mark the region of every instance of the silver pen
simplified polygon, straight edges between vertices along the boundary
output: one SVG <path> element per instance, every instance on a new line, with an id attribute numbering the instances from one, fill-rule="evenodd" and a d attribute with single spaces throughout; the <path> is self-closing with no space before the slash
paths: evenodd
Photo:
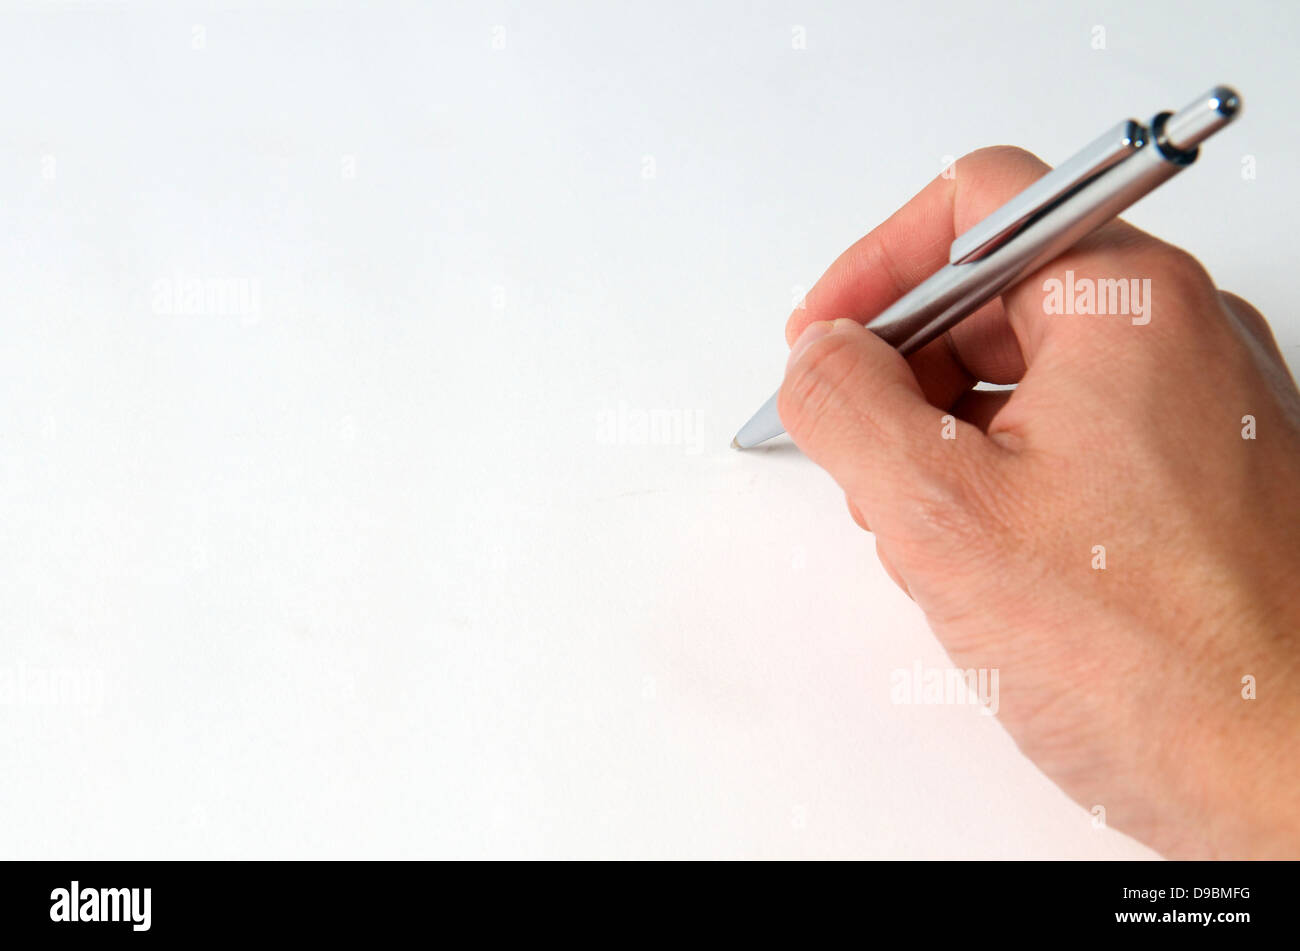
<path id="1" fill-rule="evenodd" d="M 1132 119 L 1121 122 L 954 240 L 950 248 L 949 263 L 864 325 L 906 355 L 932 341 L 1026 275 L 1050 261 L 1196 160 L 1199 144 L 1230 122 L 1241 110 L 1240 96 L 1227 86 L 1217 86 L 1176 113 L 1160 112 L 1145 126 Z M 784 432 L 775 393 L 737 433 L 732 448 L 748 449 Z"/>

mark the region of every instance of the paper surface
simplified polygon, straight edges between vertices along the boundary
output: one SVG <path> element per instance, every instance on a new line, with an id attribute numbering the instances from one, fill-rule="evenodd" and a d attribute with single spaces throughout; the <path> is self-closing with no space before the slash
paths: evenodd
<path id="1" fill-rule="evenodd" d="M 0 391 L 5 412 L 0 497 L 0 662 L 8 689 L 0 709 L 0 854 L 5 857 L 578 856 L 1147 857 L 1145 848 L 1094 822 L 1023 758 L 995 720 L 966 705 L 895 704 L 891 675 L 948 664 L 918 610 L 889 581 L 830 479 L 785 442 L 745 455 L 727 448 L 733 433 L 781 379 L 785 315 L 831 260 L 966 150 L 1011 141 L 1058 162 L 1118 118 L 1176 106 L 1216 81 L 1241 89 L 1246 113 L 1185 175 L 1142 203 L 1129 218 L 1200 255 L 1221 286 L 1249 297 L 1269 318 L 1293 367 L 1300 347 L 1291 265 L 1297 141 L 1292 50 L 1272 38 L 1298 25 L 1289 7 L 1237 26 L 1228 46 L 1179 3 L 1097 14 L 1092 5 L 1055 4 L 1022 20 L 955 5 L 731 5 L 614 11 L 562 3 L 456 11 L 425 4 L 320 12 L 294 5 L 185 12 L 171 6 L 5 12 L 0 47 L 12 76 L 0 162 L 6 225 L 0 233 Z"/>

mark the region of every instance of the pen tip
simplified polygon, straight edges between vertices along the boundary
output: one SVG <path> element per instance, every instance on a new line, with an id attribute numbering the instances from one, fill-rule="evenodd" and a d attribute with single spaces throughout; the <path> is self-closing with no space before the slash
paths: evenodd
<path id="1" fill-rule="evenodd" d="M 742 448 L 739 444 L 736 438 L 733 438 L 730 445 L 732 449 L 740 450 Z"/>

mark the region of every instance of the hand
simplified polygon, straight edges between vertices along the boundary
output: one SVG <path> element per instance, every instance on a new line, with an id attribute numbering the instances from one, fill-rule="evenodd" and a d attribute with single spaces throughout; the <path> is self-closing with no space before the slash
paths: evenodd
<path id="1" fill-rule="evenodd" d="M 787 323 L 793 347 L 778 412 L 794 442 L 841 485 L 856 522 L 873 534 L 883 567 L 919 605 L 956 666 L 999 669 L 999 716 L 1025 753 L 1084 808 L 1104 806 L 1108 823 L 1172 857 L 1300 857 L 1300 403 L 1300 396 L 1261 314 L 1241 299 L 1218 290 L 1195 258 L 1117 220 L 906 359 L 861 325 L 945 263 L 951 241 L 1049 169 L 1026 151 L 998 147 L 970 154 L 832 264 Z M 1056 315 L 1050 279 L 1066 282 L 1073 283 L 1139 279 L 1129 316 Z M 975 391 L 977 381 L 1020 384 L 1014 391 Z"/>

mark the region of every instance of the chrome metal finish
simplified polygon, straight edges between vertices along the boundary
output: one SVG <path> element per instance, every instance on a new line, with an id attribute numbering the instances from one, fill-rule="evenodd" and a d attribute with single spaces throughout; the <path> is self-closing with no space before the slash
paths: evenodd
<path id="1" fill-rule="evenodd" d="M 1189 151 L 1230 122 L 1240 112 L 1241 100 L 1235 91 L 1225 86 L 1216 86 L 1168 118 L 1163 125 L 1163 139 L 1176 150 Z"/>
<path id="2" fill-rule="evenodd" d="M 785 431 L 777 410 L 778 391 L 771 396 L 746 424 L 742 427 L 733 440 L 733 448 L 748 449 L 780 434 Z"/>
<path id="3" fill-rule="evenodd" d="M 958 237 L 951 245 L 949 261 L 954 265 L 976 260 L 987 255 L 1033 218 L 1108 168 L 1123 160 L 1146 143 L 1146 131 L 1140 123 L 1130 119 L 1119 123 L 1066 162 L 1054 169 Z"/>

